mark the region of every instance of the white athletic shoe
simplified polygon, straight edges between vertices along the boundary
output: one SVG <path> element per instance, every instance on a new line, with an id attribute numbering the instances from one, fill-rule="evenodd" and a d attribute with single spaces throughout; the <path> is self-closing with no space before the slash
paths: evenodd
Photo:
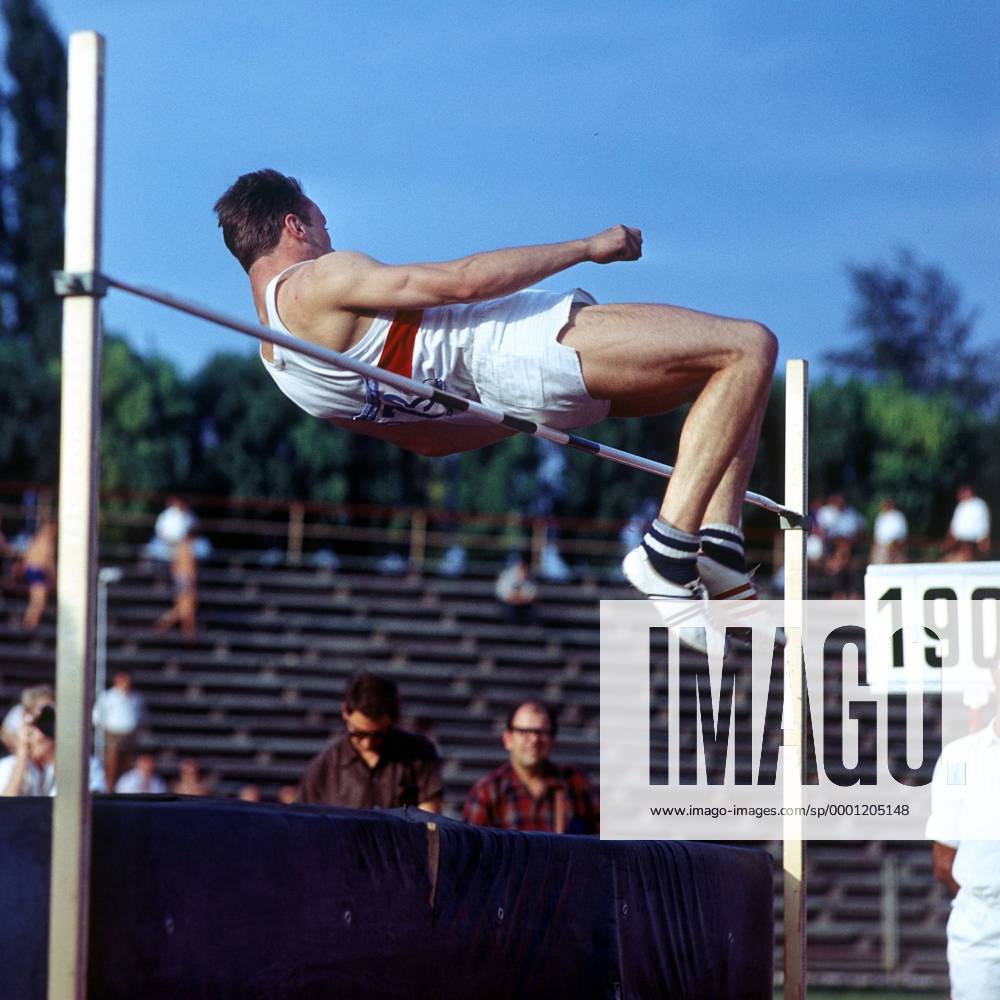
<path id="1" fill-rule="evenodd" d="M 754 601 L 760 599 L 753 579 L 757 569 L 746 571 L 737 571 L 723 565 L 701 553 L 697 560 L 697 564 L 699 575 L 711 600 L 743 601 Z M 737 641 L 746 645 L 752 645 L 752 630 L 748 628 L 730 628 L 729 633 Z M 774 642 L 778 648 L 783 648 L 786 643 L 783 629 L 777 628 Z"/>
<path id="2" fill-rule="evenodd" d="M 643 546 L 639 546 L 627 553 L 621 566 L 626 579 L 632 586 L 651 600 L 667 625 L 678 629 L 678 639 L 683 645 L 702 653 L 707 653 L 709 646 L 709 630 L 704 627 L 683 627 L 684 620 L 691 617 L 696 605 L 679 606 L 679 602 L 707 602 L 708 596 L 703 584 L 697 579 L 685 585 L 677 584 L 662 577 L 653 567 Z M 728 637 L 724 641 L 724 656 L 728 655 L 731 649 Z"/>
<path id="3" fill-rule="evenodd" d="M 754 600 L 760 599 L 753 580 L 755 571 L 737 571 L 723 565 L 700 553 L 697 559 L 698 574 L 711 600 Z"/>

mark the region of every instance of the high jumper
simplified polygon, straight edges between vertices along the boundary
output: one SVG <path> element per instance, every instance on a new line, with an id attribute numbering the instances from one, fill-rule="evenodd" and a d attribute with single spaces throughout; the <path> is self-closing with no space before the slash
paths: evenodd
<path id="1" fill-rule="evenodd" d="M 586 291 L 544 292 L 529 287 L 579 263 L 637 261 L 643 249 L 640 230 L 620 225 L 583 239 L 490 251 L 440 263 L 386 265 L 360 252 L 334 250 L 324 214 L 295 179 L 268 169 L 242 175 L 216 202 L 215 211 L 227 246 L 248 273 L 257 314 L 263 324 L 355 359 L 567 431 L 605 418 L 655 415 L 691 403 L 682 431 L 676 463 L 658 515 L 640 546 L 627 554 L 622 567 L 629 582 L 647 596 L 661 598 L 753 599 L 757 593 L 745 565 L 740 514 L 757 448 L 777 353 L 777 338 L 761 323 L 720 317 L 670 305 L 597 303 Z M 264 342 L 260 357 L 281 390 L 307 412 L 340 426 L 386 440 L 423 455 L 444 455 L 489 445 L 515 432 L 437 406 L 422 397 L 388 391 L 374 380 Z"/>

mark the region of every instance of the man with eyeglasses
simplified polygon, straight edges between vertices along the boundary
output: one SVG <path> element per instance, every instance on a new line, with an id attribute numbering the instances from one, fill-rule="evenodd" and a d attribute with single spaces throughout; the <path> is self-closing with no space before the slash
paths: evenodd
<path id="1" fill-rule="evenodd" d="M 549 758 L 554 745 L 557 727 L 553 712 L 539 701 L 522 702 L 509 716 L 503 736 L 503 744 L 510 759 L 474 785 L 468 794 L 463 810 L 463 819 L 475 825 L 530 831 L 587 834 L 597 834 L 599 825 L 599 809 L 597 793 L 588 778 L 575 767 L 554 764 Z"/>
<path id="2" fill-rule="evenodd" d="M 432 742 L 423 737 L 396 728 L 399 712 L 399 695 L 395 682 L 367 672 L 360 672 L 349 683 L 341 709 L 346 732 L 331 741 L 310 763 L 300 784 L 298 798 L 299 802 L 358 808 L 386 809 L 412 805 L 431 812 L 440 812 L 443 794 L 440 759 Z"/>

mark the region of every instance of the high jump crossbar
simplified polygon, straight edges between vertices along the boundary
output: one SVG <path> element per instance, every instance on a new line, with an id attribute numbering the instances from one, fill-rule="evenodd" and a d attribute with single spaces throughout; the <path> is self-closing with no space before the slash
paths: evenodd
<path id="1" fill-rule="evenodd" d="M 115 288 L 137 297 L 149 300 L 237 332 L 336 367 L 352 371 L 361 376 L 442 406 L 452 413 L 464 412 L 514 431 L 543 439 L 664 478 L 672 476 L 673 467 L 587 438 L 528 420 L 350 357 L 342 353 L 257 324 L 250 324 L 202 305 L 156 289 L 132 284 L 99 272 L 68 273 L 55 272 L 56 292 L 63 297 L 87 296 L 100 297 L 110 288 Z M 778 515 L 788 527 L 802 527 L 807 522 L 805 514 L 758 493 L 747 491 L 745 502 Z"/>

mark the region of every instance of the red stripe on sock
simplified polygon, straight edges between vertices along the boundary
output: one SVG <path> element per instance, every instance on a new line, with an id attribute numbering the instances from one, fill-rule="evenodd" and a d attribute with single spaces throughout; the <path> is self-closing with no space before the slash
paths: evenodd
<path id="1" fill-rule="evenodd" d="M 752 584 L 748 582 L 731 589 L 715 595 L 710 595 L 712 600 L 736 599 L 737 595 L 741 594 L 749 589 L 750 593 L 747 596 L 739 599 L 747 600 L 758 599 L 758 596 L 755 591 Z"/>

